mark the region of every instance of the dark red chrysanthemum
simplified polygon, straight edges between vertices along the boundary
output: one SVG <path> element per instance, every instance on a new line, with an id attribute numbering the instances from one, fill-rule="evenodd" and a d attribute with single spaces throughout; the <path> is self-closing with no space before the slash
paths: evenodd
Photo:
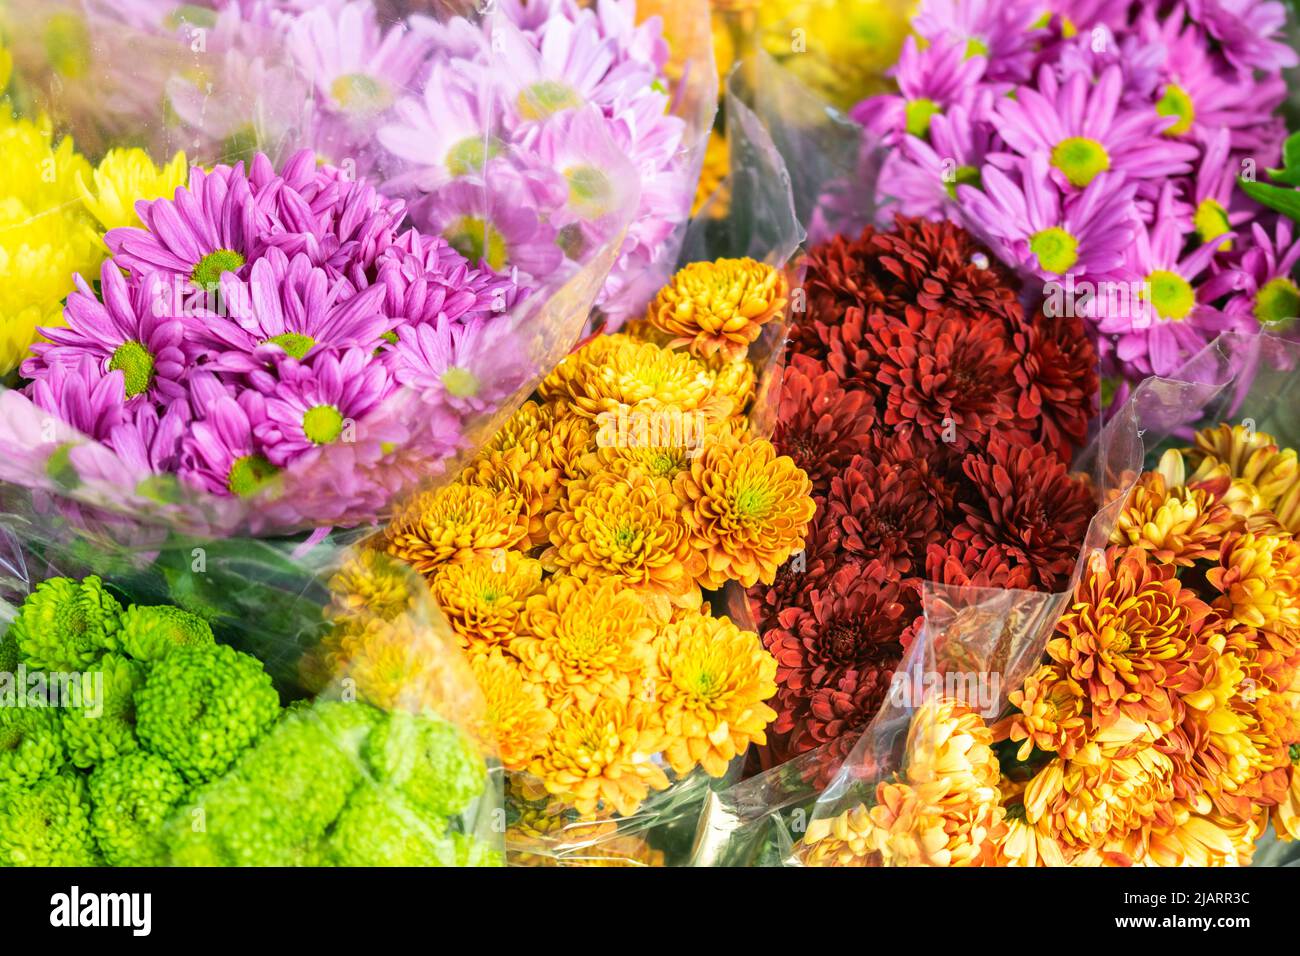
<path id="1" fill-rule="evenodd" d="M 829 327 L 825 334 L 825 364 L 841 378 L 845 389 L 866 391 L 874 401 L 878 399 L 881 389 L 877 377 L 881 356 L 870 344 L 871 335 L 890 322 L 890 318 L 881 312 L 868 312 L 853 306 L 844 315 L 842 321 Z"/>
<path id="2" fill-rule="evenodd" d="M 778 662 L 777 679 L 784 708 L 797 718 L 805 712 L 812 690 L 830 684 L 846 671 L 871 671 L 900 651 L 899 639 L 904 629 L 914 621 L 917 604 L 915 587 L 900 584 L 885 565 L 875 560 L 864 567 L 844 567 L 821 588 L 811 593 L 807 607 L 786 608 L 778 615 L 778 625 L 764 633 L 762 641 Z"/>
<path id="3" fill-rule="evenodd" d="M 976 503 L 960 505 L 966 517 L 953 531 L 953 537 L 983 550 L 1001 546 L 1007 556 L 1029 570 L 1034 587 L 1056 592 L 1064 588 L 1077 558 L 1096 503 L 1085 480 L 1070 475 L 1063 464 L 1040 445 L 1026 447 L 1013 444 L 995 435 L 984 452 L 967 455 L 964 470 L 978 496 Z"/>
<path id="4" fill-rule="evenodd" d="M 924 474 L 916 462 L 875 461 L 859 455 L 852 459 L 841 474 L 832 479 L 825 504 L 840 533 L 841 545 L 845 550 L 879 560 L 895 576 L 905 576 L 921 568 L 926 546 L 941 536 L 942 512 L 927 487 Z"/>
<path id="5" fill-rule="evenodd" d="M 859 730 L 875 716 L 887 697 L 899 656 L 892 656 L 878 667 L 865 671 L 846 671 L 832 683 L 813 692 L 809 700 L 807 717 L 791 736 L 789 745 L 798 752 L 835 741 L 851 731 Z"/>
<path id="6" fill-rule="evenodd" d="M 997 322 L 981 320 L 979 316 L 945 315 L 919 332 L 900 323 L 888 324 L 873 337 L 872 346 L 881 356 L 877 376 L 885 395 L 884 422 L 907 434 L 916 429 L 927 441 L 952 443 L 960 452 L 980 443 L 992 430 L 1015 422 L 1018 392 L 1016 369 L 1019 358 Z"/>
<path id="7" fill-rule="evenodd" d="M 1032 438 L 1042 443 L 1064 462 L 1068 462 L 1087 437 L 1089 424 L 1095 415 L 1099 385 L 1098 358 L 1081 319 L 1067 316 L 1048 317 L 1040 311 L 1029 326 L 1016 335 L 1015 344 L 1022 357 L 1016 368 L 1016 375 L 1021 391 L 1018 414 Z"/>
<path id="8" fill-rule="evenodd" d="M 814 495 L 825 494 L 829 489 L 832 475 L 837 474 L 870 439 L 875 421 L 875 406 L 865 392 L 845 392 L 838 376 L 807 356 L 794 355 L 783 371 L 776 425 L 772 440 L 779 453 L 790 456 L 812 481 Z"/>
<path id="9" fill-rule="evenodd" d="M 945 544 L 931 544 L 928 549 L 926 563 L 926 580 L 949 586 L 1014 590 L 1031 588 L 1034 579 L 1029 569 L 1004 547 L 997 545 L 981 549 L 968 542 L 953 540 Z"/>

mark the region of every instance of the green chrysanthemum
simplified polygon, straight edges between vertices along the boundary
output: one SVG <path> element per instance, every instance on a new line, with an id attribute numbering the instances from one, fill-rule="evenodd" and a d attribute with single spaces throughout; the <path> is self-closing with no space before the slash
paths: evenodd
<path id="1" fill-rule="evenodd" d="M 261 734 L 280 713 L 279 698 L 259 660 L 222 644 L 209 647 L 183 646 L 175 648 L 153 666 L 142 689 L 136 694 L 137 734 L 144 745 L 172 762 L 190 782 L 204 782 L 224 772 Z"/>
<path id="2" fill-rule="evenodd" d="M 70 761 L 77 767 L 88 768 L 103 760 L 131 753 L 138 748 L 135 726 L 134 694 L 143 686 L 145 673 L 143 666 L 120 655 L 111 653 L 105 655 L 97 665 L 83 675 L 83 707 L 62 709 L 64 739 Z M 96 698 L 91 701 L 89 687 L 95 688 Z"/>
<path id="3" fill-rule="evenodd" d="M 122 607 L 114 597 L 105 590 L 99 577 L 91 576 L 79 582 L 63 577 L 45 580 L 26 599 L 13 625 L 18 646 L 29 668 L 52 671 L 73 672 L 85 670 L 105 651 L 118 649 L 117 637 Z"/>
<path id="4" fill-rule="evenodd" d="M 14 628 L 10 625 L 0 637 L 0 673 L 14 673 L 17 669 L 18 664 L 21 659 L 21 654 L 17 644 Z"/>
<path id="5" fill-rule="evenodd" d="M 121 618 L 120 644 L 125 652 L 137 660 L 149 662 L 158 661 L 176 646 L 205 646 L 214 644 L 213 632 L 207 621 L 183 609 L 171 606 L 132 606 L 124 612 Z"/>
<path id="6" fill-rule="evenodd" d="M 332 861 L 339 866 L 370 867 L 393 866 L 458 866 L 457 845 L 446 830 L 445 821 L 434 818 L 416 806 L 399 791 L 381 785 L 367 784 L 355 790 L 332 830 L 329 845 Z"/>
<path id="7" fill-rule="evenodd" d="M 323 837 L 328 826 L 338 817 L 348 797 L 362 779 L 362 765 L 358 758 L 364 741 L 380 712 L 364 703 L 323 702 L 293 708 L 236 765 L 234 775 L 262 794 L 266 802 L 280 807 L 279 820 L 289 842 L 299 844 Z"/>
<path id="8" fill-rule="evenodd" d="M 88 804 L 84 777 L 74 772 L 65 772 L 40 782 L 29 788 L 12 788 L 0 791 L 0 866 L 93 866 L 99 862 L 90 826 Z"/>
<path id="9" fill-rule="evenodd" d="M 326 863 L 319 837 L 295 841 L 294 834 L 282 823 L 287 807 L 274 800 L 268 800 L 265 791 L 232 774 L 201 788 L 191 799 L 180 804 L 163 831 L 166 864 L 176 866 L 312 866 Z"/>
<path id="10" fill-rule="evenodd" d="M 402 794 L 422 812 L 437 817 L 449 817 L 462 811 L 483 791 L 486 774 L 484 760 L 472 743 L 460 730 L 451 724 L 435 718 L 400 711 L 390 714 L 388 720 L 373 732 L 365 749 L 365 756 L 377 779 Z"/>
<path id="11" fill-rule="evenodd" d="M 57 773 L 65 762 L 65 751 L 60 723 L 55 711 L 43 708 L 4 706 L 0 708 L 0 788 L 29 785 Z"/>
<path id="12" fill-rule="evenodd" d="M 89 777 L 89 792 L 91 800 L 91 828 L 99 849 L 107 863 L 112 866 L 133 866 L 156 865 L 163 859 L 159 829 L 174 808 L 184 797 L 188 788 L 178 771 L 164 759 L 156 755 L 139 751 L 102 762 Z"/>

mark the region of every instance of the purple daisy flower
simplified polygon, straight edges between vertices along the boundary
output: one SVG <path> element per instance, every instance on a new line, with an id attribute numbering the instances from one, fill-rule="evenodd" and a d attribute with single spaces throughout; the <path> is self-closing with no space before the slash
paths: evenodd
<path id="1" fill-rule="evenodd" d="M 1117 283 L 1127 283 L 1129 295 L 1097 294 L 1095 320 L 1102 337 L 1099 344 L 1103 361 L 1116 360 L 1128 375 L 1171 375 L 1222 331 L 1240 328 L 1240 322 L 1208 304 L 1214 300 L 1203 282 L 1199 291 L 1195 281 L 1208 269 L 1215 254 L 1214 246 L 1202 245 L 1187 255 L 1183 253 L 1191 225 L 1164 213 L 1150 229 L 1139 223 L 1123 265 L 1115 274 Z"/>
<path id="2" fill-rule="evenodd" d="M 1251 225 L 1252 242 L 1241 256 L 1237 265 L 1218 274 L 1206 283 L 1203 292 L 1211 300 L 1227 295 L 1232 296 L 1222 308 L 1247 329 L 1260 328 L 1281 333 L 1294 331 L 1300 312 L 1300 289 L 1293 276 L 1300 259 L 1300 238 L 1295 235 L 1294 225 L 1289 218 L 1278 216 L 1272 237 L 1262 223 L 1256 222 Z"/>
<path id="3" fill-rule="evenodd" d="M 128 416 L 123 396 L 123 373 L 117 369 L 104 374 L 97 362 L 87 356 L 58 370 L 59 374 L 36 379 L 28 388 L 28 396 L 36 407 L 52 415 L 81 434 L 96 441 L 104 441 L 115 427 L 127 420 Z"/>
<path id="4" fill-rule="evenodd" d="M 384 288 L 383 312 L 413 326 L 440 318 L 464 320 L 472 316 L 497 315 L 510 310 L 528 294 L 513 281 L 488 270 L 475 269 L 440 236 L 428 237 L 411 229 L 385 250 L 378 263 L 376 284 Z"/>
<path id="5" fill-rule="evenodd" d="M 462 324 L 440 319 L 433 323 L 398 329 L 398 343 L 392 349 L 393 376 L 400 385 L 417 390 L 425 403 L 441 403 L 462 413 L 475 414 L 494 410 L 500 401 L 523 385 L 532 370 L 526 363 L 514 335 L 504 323 L 487 323 L 477 320 Z"/>
<path id="6" fill-rule="evenodd" d="M 178 474 L 186 482 L 220 496 L 250 497 L 267 485 L 277 475 L 277 470 L 264 455 L 253 431 L 267 422 L 266 399 L 256 391 L 245 391 L 236 399 L 220 393 L 204 411 L 203 417 L 195 421 L 182 444 Z"/>
<path id="7" fill-rule="evenodd" d="M 228 316 L 190 325 L 190 337 L 210 351 L 210 369 L 228 372 L 251 372 L 287 355 L 300 361 L 319 347 L 339 349 L 354 347 L 375 348 L 393 323 L 378 308 L 384 292 L 375 286 L 358 294 L 348 280 L 335 277 L 313 266 L 306 255 L 297 255 L 291 260 L 276 248 L 253 264 L 247 283 L 230 273 L 222 277 L 221 298 Z"/>
<path id="8" fill-rule="evenodd" d="M 1198 151 L 1194 146 L 1173 141 L 1159 134 L 1175 120 L 1158 116 L 1149 108 L 1129 108 L 1119 105 L 1124 81 L 1119 67 L 1107 68 L 1094 86 L 1084 74 L 1074 74 L 1060 84 L 1052 70 L 1045 67 L 1039 71 L 1037 89 L 1020 87 L 1016 99 L 1003 99 L 998 103 L 999 133 L 1013 151 L 1024 157 L 1043 155 L 1049 160 L 1052 178 L 1063 188 L 1083 189 L 1099 175 L 1108 171 L 1121 172 L 1131 181 L 1163 180 L 1189 171 Z"/>
<path id="9" fill-rule="evenodd" d="M 992 91 L 985 90 L 976 95 L 970 106 L 957 105 L 931 119 L 928 141 L 909 135 L 903 141 L 901 148 L 886 155 L 880 177 L 882 196 L 897 212 L 907 216 L 959 219 L 960 211 L 955 201 L 959 184 L 980 186 L 981 168 L 994 145 L 993 129 L 987 118 L 993 102 Z"/>
<path id="10" fill-rule="evenodd" d="M 288 357 L 278 364 L 275 374 L 259 371 L 249 377 L 266 398 L 266 419 L 255 426 L 254 433 L 272 464 L 281 468 L 313 451 L 337 442 L 353 442 L 359 422 L 385 399 L 392 390 L 392 382 L 385 366 L 366 349 L 350 349 L 338 355 L 328 351 L 320 351 L 304 363 Z"/>
<path id="11" fill-rule="evenodd" d="M 176 471 L 182 439 L 189 431 L 191 417 L 188 403 L 181 401 L 168 404 L 161 415 L 154 405 L 141 405 L 134 415 L 111 429 L 106 443 L 116 454 L 129 473 L 141 476 L 169 474 Z"/>
<path id="12" fill-rule="evenodd" d="M 1040 18 L 1041 6 L 1033 0 L 924 0 L 911 21 L 914 32 L 932 42 L 963 43 L 967 56 L 982 56 L 988 59 L 987 75 L 990 80 L 1023 81 L 1028 78 L 1034 58 L 1036 42 L 1043 31 L 1034 25 Z"/>
<path id="13" fill-rule="evenodd" d="M 218 166 L 209 172 L 193 166 L 188 187 L 177 188 L 174 198 L 138 202 L 136 208 L 146 228 L 126 227 L 110 230 L 104 238 L 117 265 L 139 277 L 152 272 L 179 277 L 201 292 L 216 290 L 222 273 L 239 271 L 261 252 L 261 238 L 271 230 L 271 218 L 255 199 L 241 162 L 234 167 Z"/>
<path id="14" fill-rule="evenodd" d="M 472 264 L 501 273 L 513 268 L 532 276 L 548 276 L 560 266 L 564 254 L 556 243 L 556 230 L 541 219 L 522 176 L 510 169 L 494 167 L 495 174 L 487 185 L 462 178 L 453 182 L 415 204 L 416 215 L 446 239 L 451 246 Z"/>
<path id="15" fill-rule="evenodd" d="M 914 37 L 909 36 L 904 43 L 898 62 L 891 72 L 899 88 L 899 94 L 884 94 L 866 99 L 852 110 L 851 116 L 887 146 L 897 145 L 904 135 L 925 136 L 934 115 L 953 105 L 966 100 L 984 76 L 988 60 L 982 55 L 969 56 L 964 42 L 934 42 L 922 50 Z"/>
<path id="16" fill-rule="evenodd" d="M 1127 25 L 1131 0 L 1053 0 L 1050 6 L 1055 14 L 1062 19 L 1064 25 L 1068 25 L 1069 32 L 1079 32 L 1102 26 L 1117 30 Z"/>
<path id="17" fill-rule="evenodd" d="M 1287 19 L 1286 7 L 1275 0 L 1188 0 L 1187 9 L 1192 19 L 1204 26 L 1206 30 L 1220 45 L 1227 60 L 1238 69 L 1275 71 L 1296 66 L 1300 61 L 1300 56 L 1283 40 L 1276 37 L 1285 30 Z"/>
<path id="18" fill-rule="evenodd" d="M 985 236 L 1006 261 L 1018 264 L 1045 279 L 1055 280 L 1070 276 L 1101 277 L 1120 265 L 1134 229 L 1132 203 L 1135 187 L 1118 174 L 1100 173 L 1077 196 L 1063 197 L 1048 174 L 1046 158 L 1038 154 L 1017 166 L 1019 183 L 993 165 L 984 166 L 981 189 L 961 184 L 956 188 L 970 227 Z"/>
<path id="19" fill-rule="evenodd" d="M 1229 253 L 1234 247 L 1234 240 L 1223 236 L 1238 230 L 1255 217 L 1259 208 L 1253 207 L 1237 187 L 1236 176 L 1239 166 L 1231 161 L 1229 153 L 1232 136 L 1228 128 L 1219 128 L 1206 141 L 1203 158 L 1198 165 L 1192 196 L 1195 205 L 1189 212 L 1198 239 L 1203 243 L 1216 243 L 1216 251 Z"/>
<path id="20" fill-rule="evenodd" d="M 183 308 L 179 306 L 165 275 L 154 273 L 129 284 L 112 259 L 101 265 L 99 297 L 80 275 L 74 276 L 77 290 L 68 297 L 64 312 L 66 326 L 41 329 L 46 341 L 32 346 L 33 357 L 23 363 L 22 374 L 34 381 L 64 374 L 64 367 L 78 364 L 84 359 L 93 360 L 104 373 L 120 370 L 125 399 L 137 404 L 149 400 L 171 401 L 185 398 L 184 376 L 193 357 L 184 340 Z"/>

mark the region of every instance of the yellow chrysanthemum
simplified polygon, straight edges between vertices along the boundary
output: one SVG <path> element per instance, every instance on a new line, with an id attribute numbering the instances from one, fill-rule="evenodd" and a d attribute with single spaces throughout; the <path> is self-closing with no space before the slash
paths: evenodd
<path id="1" fill-rule="evenodd" d="M 589 477 L 604 472 L 625 476 L 633 472 L 643 473 L 653 478 L 662 478 L 671 482 L 679 474 L 688 470 L 693 457 L 698 452 L 696 447 L 686 444 L 669 446 L 655 445 L 644 446 L 629 443 L 603 446 L 584 456 L 578 463 L 579 474 Z"/>
<path id="2" fill-rule="evenodd" d="M 440 607 L 463 646 L 475 650 L 486 650 L 494 646 L 507 644 L 519 630 L 520 617 L 529 598 L 542 590 L 542 568 L 539 562 L 514 550 L 500 550 L 487 554 L 479 554 L 458 563 L 440 565 L 430 580 L 432 591 Z"/>
<path id="3" fill-rule="evenodd" d="M 526 677 L 544 690 L 549 699 L 562 706 L 572 701 L 585 708 L 601 695 L 624 699 L 632 695 L 647 696 L 647 682 L 643 679 L 651 658 L 650 641 L 654 635 L 654 624 L 643 602 L 632 592 L 610 578 L 596 578 L 586 581 L 560 574 L 549 582 L 544 592 L 529 598 L 521 623 L 521 634 L 510 642 L 510 650 L 520 661 Z"/>
<path id="4" fill-rule="evenodd" d="M 1300 478 L 1300 466 L 1295 449 L 1281 449 L 1271 435 L 1244 426 L 1225 424 L 1197 432 L 1194 447 L 1185 451 L 1198 473 L 1218 463 L 1225 465 L 1234 480 L 1244 484 L 1257 493 L 1260 508 L 1271 509 L 1281 495 L 1290 489 Z"/>
<path id="5" fill-rule="evenodd" d="M 830 818 L 816 818 L 809 822 L 808 828 L 796 849 L 796 856 L 805 866 L 826 867 L 866 867 L 876 861 L 874 837 L 876 829 L 868 808 L 861 803 L 848 810 Z"/>
<path id="6" fill-rule="evenodd" d="M 1199 560 L 1218 560 L 1218 541 L 1238 522 L 1229 508 L 1203 488 L 1169 487 L 1160 471 L 1143 474 L 1118 518 L 1110 539 L 1113 544 L 1138 547 L 1151 553 L 1157 561 L 1189 567 Z"/>
<path id="7" fill-rule="evenodd" d="M 564 415 L 560 406 L 527 401 L 521 407 L 493 437 L 482 452 L 484 457 L 497 453 L 508 453 L 517 448 L 548 471 L 555 470 L 567 481 L 579 474 L 575 463 L 592 447 L 592 432 L 589 421 L 577 415 Z"/>
<path id="8" fill-rule="evenodd" d="M 0 95 L 2 95 L 7 89 L 12 72 L 13 60 L 11 54 L 0 38 Z"/>
<path id="9" fill-rule="evenodd" d="M 556 719 L 542 690 L 523 677 L 517 664 L 498 649 L 472 657 L 471 666 L 486 703 L 485 725 L 493 734 L 502 765 L 509 772 L 521 771 L 544 749 L 549 734 L 555 725 Z"/>
<path id="10" fill-rule="evenodd" d="M 1011 721 L 1009 736 L 1012 741 L 1023 741 L 1017 753 L 1017 760 L 1026 761 L 1035 748 L 1048 752 L 1058 752 L 1069 758 L 1087 741 L 1089 711 L 1087 698 L 1082 687 L 1070 677 L 1065 668 L 1058 664 L 1048 663 L 1026 678 L 1022 688 L 1010 693 L 1008 702 L 1018 710 Z"/>
<path id="11" fill-rule="evenodd" d="M 1290 765 L 1287 770 L 1288 775 L 1287 780 L 1288 785 L 1284 795 L 1274 808 L 1271 817 L 1275 831 L 1282 839 L 1291 840 L 1300 839 L 1300 744 L 1291 744 L 1288 750 Z"/>
<path id="12" fill-rule="evenodd" d="M 700 596 L 697 582 L 705 565 L 682 518 L 680 502 L 670 482 L 634 472 L 626 476 L 603 473 L 570 484 L 560 508 L 546 519 L 552 545 L 542 557 L 545 564 L 563 569 L 580 578 L 608 576 L 651 597 L 663 597 L 675 603 L 699 606 Z"/>
<path id="13" fill-rule="evenodd" d="M 1022 788 L 1004 778 L 1000 789 L 1003 795 L 1004 819 L 1005 831 L 997 847 L 998 865 L 1012 867 L 1056 867 L 1068 865 L 1067 856 L 1054 836 L 1042 832 L 1027 821 L 1024 805 L 1019 795 Z M 1018 795 L 1013 799 L 1008 799 L 1008 794 L 1014 791 Z"/>
<path id="14" fill-rule="evenodd" d="M 706 556 L 707 568 L 700 581 L 705 588 L 717 588 L 729 580 L 737 580 L 747 587 L 773 581 L 777 570 L 793 553 L 801 550 L 816 506 L 811 497 L 811 481 L 789 456 L 778 456 L 771 443 L 762 439 L 748 442 L 733 440 L 711 445 L 691 463 L 690 471 L 677 476 L 672 487 L 684 506 L 684 515 L 696 547 Z"/>
<path id="15" fill-rule="evenodd" d="M 410 567 L 381 552 L 366 547 L 351 555 L 329 580 L 328 586 L 331 594 L 330 615 L 334 617 L 376 617 L 386 620 L 391 620 L 411 608 L 417 599 Z"/>
<path id="16" fill-rule="evenodd" d="M 37 327 L 62 325 L 62 302 L 74 289 L 73 276 L 79 274 L 93 282 L 105 253 L 93 221 L 83 206 L 77 187 L 79 178 L 91 175 L 88 162 L 75 152 L 70 137 L 54 145 L 51 123 L 45 118 L 34 121 L 12 118 L 8 106 L 0 107 L 0 376 L 18 367 L 37 335 Z"/>
<path id="17" fill-rule="evenodd" d="M 421 493 L 406 504 L 385 531 L 387 552 L 411 564 L 418 572 L 429 576 L 441 565 L 516 547 L 527 539 L 528 519 L 520 514 L 518 498 L 458 482 L 441 490 Z"/>
<path id="18" fill-rule="evenodd" d="M 666 789 L 670 782 L 662 768 L 651 758 L 662 749 L 663 731 L 656 718 L 654 707 L 635 698 L 628 700 L 603 698 L 590 707 L 569 707 L 561 709 L 556 728 L 552 731 L 545 751 L 529 765 L 529 772 L 539 779 L 547 791 L 569 802 L 582 815 L 594 814 L 603 807 L 626 816 L 632 814 L 651 792 Z"/>
<path id="19" fill-rule="evenodd" d="M 516 446 L 504 451 L 490 450 L 480 455 L 466 468 L 459 479 L 462 483 L 486 489 L 505 498 L 508 510 L 516 512 L 527 525 L 526 549 L 530 549 L 546 540 L 545 515 L 554 508 L 560 493 L 560 472 L 558 468 L 548 468 L 522 447 Z"/>
<path id="20" fill-rule="evenodd" d="M 599 337 L 583 349 L 567 358 L 540 386 L 539 393 L 548 400 L 565 401 L 578 414 L 594 420 L 603 413 L 622 415 L 643 415 L 665 410 L 681 415 L 698 413 L 711 420 L 722 420 L 734 411 L 734 402 L 716 389 L 717 375 L 701 362 L 687 354 L 619 334 Z"/>
<path id="21" fill-rule="evenodd" d="M 1206 573 L 1207 580 L 1221 593 L 1214 603 L 1215 608 L 1238 625 L 1262 632 L 1269 643 L 1289 657 L 1300 644 L 1300 543 L 1288 535 L 1242 533 L 1229 535 L 1222 543 L 1220 565 Z"/>
<path id="22" fill-rule="evenodd" d="M 1255 842 L 1263 829 L 1253 817 L 1241 820 L 1215 815 L 1193 815 L 1169 829 L 1153 833 L 1148 854 L 1137 862 L 1149 866 L 1172 867 L 1192 866 L 1196 867 L 1247 866 L 1253 856 Z"/>
<path id="23" fill-rule="evenodd" d="M 122 227 L 143 225 L 135 210 L 136 201 L 172 197 L 176 189 L 188 181 L 188 164 L 184 152 L 178 152 L 164 167 L 158 168 L 145 151 L 139 148 L 119 149 L 109 150 L 94 171 L 90 184 L 79 175 L 77 185 L 85 206 L 105 230 Z"/>
<path id="24" fill-rule="evenodd" d="M 657 295 L 648 308 L 647 322 L 670 336 L 669 347 L 684 347 L 702 359 L 717 355 L 733 360 L 744 356 L 750 344 L 758 338 L 764 325 L 780 315 L 788 302 L 789 286 L 781 270 L 748 258 L 724 259 L 693 263 L 681 269 Z"/>
<path id="25" fill-rule="evenodd" d="M 723 775 L 730 762 L 752 743 L 765 744 L 765 727 L 778 716 L 764 701 L 776 695 L 776 660 L 765 650 L 756 633 L 741 629 L 728 618 L 695 613 L 666 626 L 657 639 L 654 687 L 669 743 L 664 754 L 675 773 L 685 774 L 698 765 L 715 778 Z"/>
<path id="26" fill-rule="evenodd" d="M 729 143 L 723 134 L 715 130 L 711 132 L 706 148 L 701 174 L 692 208 L 692 216 L 696 215 L 712 200 L 707 211 L 712 218 L 723 218 L 728 214 L 731 200 L 730 189 L 722 189 L 729 179 L 731 161 Z"/>

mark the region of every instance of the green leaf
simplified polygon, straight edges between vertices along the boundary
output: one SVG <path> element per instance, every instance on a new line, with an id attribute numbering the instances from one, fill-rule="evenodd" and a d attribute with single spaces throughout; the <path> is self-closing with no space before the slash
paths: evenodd
<path id="1" fill-rule="evenodd" d="M 1268 169 L 1269 176 L 1274 182 L 1294 186 L 1300 186 L 1300 129 L 1290 135 L 1286 140 L 1283 146 L 1283 165 L 1281 169 Z"/>
<path id="2" fill-rule="evenodd" d="M 1239 184 L 1244 192 L 1255 201 L 1284 214 L 1300 223 L 1300 191 L 1267 184 L 1239 179 Z"/>

